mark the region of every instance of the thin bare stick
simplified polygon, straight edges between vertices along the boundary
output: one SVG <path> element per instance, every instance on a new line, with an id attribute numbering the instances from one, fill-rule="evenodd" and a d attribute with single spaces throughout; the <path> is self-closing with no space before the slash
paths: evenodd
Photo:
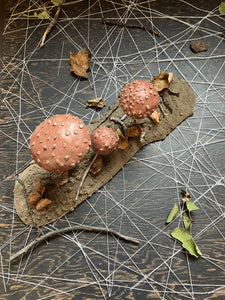
<path id="1" fill-rule="evenodd" d="M 149 31 L 150 32 L 159 37 L 160 37 L 160 33 L 159 33 L 152 29 L 146 26 L 133 24 L 127 24 L 119 22 L 110 21 L 106 19 L 103 18 L 102 21 L 104 24 L 109 25 L 115 25 L 121 27 L 131 28 L 135 28 Z"/>
<path id="2" fill-rule="evenodd" d="M 80 184 L 78 188 L 75 200 L 76 202 L 79 196 L 81 187 L 82 187 L 85 180 L 93 164 L 97 158 L 98 157 L 98 153 L 97 155 L 96 153 L 88 167 L 87 168 L 84 173 Z"/>
<path id="3" fill-rule="evenodd" d="M 26 246 L 17 252 L 10 258 L 10 262 L 27 253 L 31 248 L 36 246 L 47 239 L 52 238 L 57 235 L 74 231 L 83 231 L 101 233 L 114 235 L 114 236 L 123 240 L 134 244 L 136 245 L 140 244 L 138 240 L 129 236 L 124 235 L 112 229 L 101 227 L 90 226 L 82 225 L 74 225 L 76 226 L 67 227 L 52 231 L 45 234 L 41 236 L 36 238 L 30 243 Z"/>
<path id="4" fill-rule="evenodd" d="M 49 25 L 45 31 L 42 37 L 41 44 L 40 43 L 40 48 L 42 48 L 44 46 L 46 38 L 49 33 L 53 27 L 54 27 L 58 20 L 61 9 L 61 5 L 58 5 L 57 10 L 54 17 Z"/>

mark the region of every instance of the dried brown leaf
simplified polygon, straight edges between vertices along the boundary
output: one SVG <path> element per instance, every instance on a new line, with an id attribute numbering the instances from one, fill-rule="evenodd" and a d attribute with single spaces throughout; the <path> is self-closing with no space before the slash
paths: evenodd
<path id="1" fill-rule="evenodd" d="M 158 76 L 154 77 L 154 85 L 155 89 L 159 92 L 166 88 L 168 88 L 173 78 L 173 73 L 169 73 L 161 72 Z"/>
<path id="2" fill-rule="evenodd" d="M 36 184 L 35 187 L 35 191 L 39 192 L 41 196 L 42 195 L 43 195 L 45 191 L 46 188 L 45 187 L 42 181 L 39 180 Z"/>
<path id="3" fill-rule="evenodd" d="M 86 103 L 86 107 L 93 107 L 102 108 L 106 105 L 104 101 L 102 100 L 105 98 L 101 97 L 100 98 L 92 99 L 87 101 Z"/>
<path id="4" fill-rule="evenodd" d="M 89 59 L 90 57 L 90 52 L 88 49 L 84 48 L 85 49 L 81 49 L 78 53 L 70 53 L 70 57 L 69 61 L 71 65 L 71 72 L 73 72 L 78 76 L 86 78 L 88 78 L 87 71 L 91 64 Z"/>
<path id="5" fill-rule="evenodd" d="M 190 197 L 190 193 L 189 193 L 186 191 L 182 189 L 181 188 L 181 193 L 186 197 Z"/>
<path id="6" fill-rule="evenodd" d="M 48 205 L 52 203 L 53 202 L 49 199 L 47 198 L 44 198 L 40 199 L 41 200 L 37 203 L 36 208 L 37 210 L 41 210 L 42 209 Z"/>
<path id="7" fill-rule="evenodd" d="M 42 197 L 42 196 L 38 191 L 34 191 L 30 193 L 29 198 L 29 204 L 31 205 L 35 205 L 39 202 Z"/>
<path id="8" fill-rule="evenodd" d="M 98 173 L 102 170 L 103 162 L 103 157 L 100 155 L 99 154 L 92 166 L 90 170 L 90 172 L 94 175 Z"/>
<path id="9" fill-rule="evenodd" d="M 118 128 L 116 132 L 116 135 L 118 139 L 118 148 L 122 150 L 126 149 L 128 146 L 128 141 L 125 136 L 124 136 L 119 128 Z"/>
<path id="10" fill-rule="evenodd" d="M 128 128 L 126 133 L 128 137 L 135 137 L 140 136 L 143 130 L 143 129 L 140 124 L 135 124 L 137 125 L 134 125 Z"/>
<path id="11" fill-rule="evenodd" d="M 196 53 L 206 51 L 208 50 L 208 45 L 206 44 L 205 43 L 203 39 L 199 40 L 191 41 L 191 42 L 190 46 L 192 50 Z"/>
<path id="12" fill-rule="evenodd" d="M 150 117 L 153 121 L 155 123 L 159 124 L 159 120 L 160 112 L 159 113 L 156 109 L 150 116 Z"/>

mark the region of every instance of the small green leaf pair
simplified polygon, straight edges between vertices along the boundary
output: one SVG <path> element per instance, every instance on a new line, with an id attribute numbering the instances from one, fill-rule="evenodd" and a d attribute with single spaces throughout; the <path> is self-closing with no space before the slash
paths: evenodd
<path id="1" fill-rule="evenodd" d="M 172 236 L 176 239 L 182 243 L 183 248 L 185 248 L 189 253 L 197 258 L 199 258 L 202 254 L 192 237 L 191 233 L 191 226 L 193 222 L 190 212 L 199 209 L 190 199 L 190 194 L 182 190 L 181 191 L 184 196 L 183 201 L 186 205 L 187 210 L 188 211 L 183 213 L 183 219 L 184 227 L 186 228 L 175 228 L 171 233 Z M 179 214 L 179 209 L 177 204 L 174 204 L 174 205 L 167 219 L 166 223 L 168 224 L 174 220 Z"/>

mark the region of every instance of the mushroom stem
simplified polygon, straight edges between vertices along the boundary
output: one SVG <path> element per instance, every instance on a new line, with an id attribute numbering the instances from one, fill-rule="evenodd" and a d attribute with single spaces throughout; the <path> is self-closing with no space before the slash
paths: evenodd
<path id="1" fill-rule="evenodd" d="M 97 158 L 99 154 L 96 153 L 92 160 L 87 168 L 84 173 L 80 184 L 78 188 L 75 200 L 76 202 L 79 196 L 80 192 L 80 191 L 87 176 L 92 166 Z"/>

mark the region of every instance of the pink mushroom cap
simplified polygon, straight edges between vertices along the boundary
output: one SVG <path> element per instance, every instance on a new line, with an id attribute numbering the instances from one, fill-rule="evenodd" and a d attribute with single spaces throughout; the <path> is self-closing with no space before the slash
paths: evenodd
<path id="1" fill-rule="evenodd" d="M 154 87 L 153 84 L 148 81 L 144 80 L 135 80 L 125 85 L 121 91 L 119 95 L 119 99 L 121 107 L 125 113 L 127 115 L 134 119 L 142 119 L 148 117 L 155 111 L 158 106 L 159 100 L 159 95 L 157 91 Z"/>
<path id="2" fill-rule="evenodd" d="M 90 136 L 87 128 L 83 121 L 77 117 L 70 114 L 63 114 L 61 115 L 57 115 L 47 119 L 37 126 L 30 138 L 30 146 L 31 156 L 39 166 L 51 172 L 62 172 L 73 168 L 80 163 L 88 152 L 90 147 Z"/>
<path id="3" fill-rule="evenodd" d="M 104 155 L 110 154 L 111 152 L 117 148 L 118 142 L 116 135 L 112 129 L 107 127 L 102 126 L 94 130 L 91 135 L 91 144 L 93 149 L 97 154 Z"/>

